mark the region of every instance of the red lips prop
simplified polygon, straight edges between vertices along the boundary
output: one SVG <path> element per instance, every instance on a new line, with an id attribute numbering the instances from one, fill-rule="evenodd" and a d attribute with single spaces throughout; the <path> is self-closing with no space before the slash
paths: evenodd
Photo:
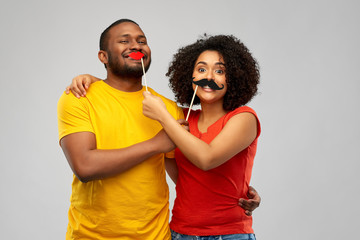
<path id="1" fill-rule="evenodd" d="M 141 61 L 143 72 L 144 79 L 145 83 L 146 91 L 148 91 L 146 80 L 145 70 L 144 65 L 142 58 L 144 55 L 143 53 L 139 52 L 133 52 L 129 54 L 129 58 L 130 57 L 135 60 L 140 60 L 141 58 Z"/>
<path id="2" fill-rule="evenodd" d="M 129 54 L 129 58 L 130 57 L 135 60 L 139 60 L 145 55 L 143 53 L 139 52 L 133 52 Z"/>

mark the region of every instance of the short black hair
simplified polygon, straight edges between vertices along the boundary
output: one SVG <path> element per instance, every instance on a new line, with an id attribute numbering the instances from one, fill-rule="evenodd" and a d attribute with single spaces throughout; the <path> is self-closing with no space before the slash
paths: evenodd
<path id="1" fill-rule="evenodd" d="M 174 56 L 167 73 L 166 74 L 169 78 L 169 85 L 173 92 L 178 103 L 182 105 L 190 105 L 193 96 L 192 79 L 193 70 L 197 59 L 202 52 L 209 50 L 216 51 L 222 55 L 225 63 L 225 69 L 227 87 L 227 91 L 224 97 L 223 110 L 230 111 L 248 103 L 257 93 L 260 75 L 259 71 L 259 67 L 257 62 L 248 49 L 239 39 L 231 35 L 221 35 L 209 36 L 205 34 L 194 43 L 184 47 L 180 48 Z M 193 103 L 195 105 L 200 103 L 200 99 L 196 96 Z"/>
<path id="2" fill-rule="evenodd" d="M 99 44 L 100 50 L 107 51 L 109 35 L 108 33 L 111 28 L 122 23 L 127 22 L 133 23 L 139 26 L 135 21 L 128 19 L 119 19 L 113 23 L 103 31 L 100 37 L 100 42 Z"/>

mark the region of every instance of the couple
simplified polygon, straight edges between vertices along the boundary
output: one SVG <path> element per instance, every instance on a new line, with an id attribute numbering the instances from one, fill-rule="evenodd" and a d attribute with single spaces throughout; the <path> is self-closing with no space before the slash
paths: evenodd
<path id="1" fill-rule="evenodd" d="M 255 190 L 249 190 L 251 171 L 261 124 L 252 108 L 244 106 L 256 94 L 259 77 L 258 66 L 246 47 L 233 36 L 220 36 L 208 37 L 181 49 L 175 55 L 168 72 L 171 87 L 178 102 L 183 105 L 189 105 L 198 80 L 213 79 L 219 90 L 215 90 L 207 86 L 198 87 L 194 104 L 201 104 L 201 111 L 191 111 L 188 123 L 184 121 L 183 111 L 174 103 L 149 88 L 147 93 L 141 83 L 142 71 L 141 61 L 129 57 L 130 52 L 142 52 L 146 71 L 150 66 L 151 52 L 145 35 L 136 22 L 128 19 L 121 19 L 109 26 L 100 36 L 100 50 L 98 56 L 107 69 L 107 77 L 103 82 L 91 76 L 75 78 L 71 88 L 74 94 L 62 94 L 58 104 L 58 119 L 60 144 L 74 174 L 66 239 L 199 239 L 198 236 L 215 236 L 219 239 L 254 239 L 251 212 L 258 206 L 260 199 Z M 165 175 L 165 166 L 169 175 L 176 184 L 176 198 L 169 230 L 169 217 L 168 188 Z M 245 200 L 250 195 L 254 200 Z"/>

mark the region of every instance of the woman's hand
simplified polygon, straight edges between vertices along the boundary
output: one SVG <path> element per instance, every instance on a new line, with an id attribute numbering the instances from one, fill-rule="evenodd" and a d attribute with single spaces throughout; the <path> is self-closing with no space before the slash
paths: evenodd
<path id="1" fill-rule="evenodd" d="M 160 97 L 154 95 L 147 91 L 144 91 L 143 94 L 144 98 L 143 103 L 143 114 L 147 117 L 151 118 L 151 119 L 159 121 L 161 124 L 161 117 L 165 115 L 164 114 L 168 113 L 165 104 Z"/>
<path id="2" fill-rule="evenodd" d="M 99 80 L 101 80 L 89 74 L 81 74 L 83 75 L 79 75 L 72 79 L 72 84 L 67 87 L 66 88 L 66 94 L 70 94 L 70 90 L 77 98 L 84 97 L 86 94 L 87 89 L 89 88 L 90 84 Z"/>

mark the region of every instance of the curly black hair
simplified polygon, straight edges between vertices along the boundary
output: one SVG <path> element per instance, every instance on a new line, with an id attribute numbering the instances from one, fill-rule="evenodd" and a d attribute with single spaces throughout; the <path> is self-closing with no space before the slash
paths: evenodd
<path id="1" fill-rule="evenodd" d="M 179 49 L 177 53 L 173 55 L 173 60 L 170 64 L 168 71 L 166 75 L 169 79 L 169 85 L 175 95 L 176 101 L 183 106 L 190 105 L 193 94 L 192 81 L 191 82 L 194 66 L 197 59 L 201 53 L 207 50 L 211 50 L 219 52 L 222 56 L 225 63 L 225 71 L 227 87 L 227 91 L 224 97 L 224 101 L 223 106 L 224 110 L 229 111 L 233 110 L 248 103 L 257 93 L 260 75 L 258 63 L 252 56 L 247 47 L 238 39 L 231 35 L 221 35 L 209 36 L 205 35 L 199 39 L 194 43 Z M 200 104 L 200 99 L 196 96 L 193 103 L 195 105 Z"/>

